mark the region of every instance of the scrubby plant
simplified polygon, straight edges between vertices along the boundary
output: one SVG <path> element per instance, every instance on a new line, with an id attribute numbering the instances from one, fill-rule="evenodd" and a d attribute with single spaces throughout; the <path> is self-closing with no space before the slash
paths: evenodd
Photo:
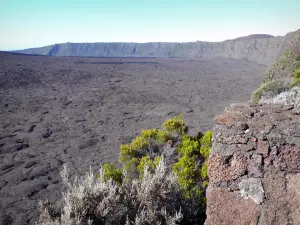
<path id="1" fill-rule="evenodd" d="M 207 159 L 210 153 L 212 146 L 212 138 L 213 134 L 212 131 L 207 131 L 200 140 L 200 146 L 201 144 L 200 150 L 200 154 L 206 159 Z"/>
<path id="2" fill-rule="evenodd" d="M 188 198 L 192 198 L 193 192 L 197 191 L 196 188 L 196 184 L 199 179 L 199 175 L 197 172 L 197 170 L 194 157 L 190 157 L 187 155 L 182 156 L 184 157 L 179 158 L 178 162 L 174 163 L 173 170 L 178 177 L 178 180 L 181 187 L 184 191 L 184 196 Z"/>
<path id="3" fill-rule="evenodd" d="M 142 129 L 141 135 L 137 136 L 136 138 L 132 140 L 130 144 L 125 144 L 120 146 L 120 161 L 123 162 L 129 160 L 134 157 L 141 157 L 151 150 L 150 147 L 154 147 L 150 144 L 160 145 L 164 144 L 167 140 L 172 138 L 172 137 L 167 131 L 154 128 L 155 129 L 143 130 Z"/>
<path id="4" fill-rule="evenodd" d="M 140 163 L 144 163 L 146 159 L 154 158 L 156 155 L 160 155 L 159 148 L 167 142 L 167 140 L 172 139 L 172 136 L 167 131 L 154 128 L 155 129 L 142 130 L 141 134 L 131 141 L 131 143 L 122 145 L 120 147 L 120 162 L 124 164 L 124 168 L 132 175 L 139 172 L 141 176 L 141 168 L 140 170 L 142 164 Z"/>
<path id="5" fill-rule="evenodd" d="M 187 126 L 185 124 L 183 118 L 182 120 L 182 115 L 181 113 L 178 117 L 174 117 L 165 121 L 164 125 L 163 123 L 163 128 L 167 131 L 173 133 L 177 133 L 179 134 L 187 132 Z"/>
<path id="6" fill-rule="evenodd" d="M 135 179 L 125 182 L 120 185 L 116 185 L 111 179 L 107 180 L 105 177 L 103 168 L 100 169 L 98 179 L 91 170 L 83 177 L 72 182 L 69 181 L 69 172 L 66 165 L 61 173 L 64 183 L 68 188 L 67 192 L 63 194 L 63 208 L 59 216 L 53 214 L 54 209 L 49 203 L 40 203 L 41 214 L 38 224 L 43 225 L 71 225 L 94 224 L 97 220 L 97 224 L 124 224 L 128 225 L 135 224 L 156 224 L 173 225 L 177 224 L 182 220 L 183 216 L 181 209 L 182 201 L 177 178 L 172 173 L 168 173 L 163 158 L 157 166 L 154 173 L 150 173 L 147 167 L 144 170 L 144 175 L 141 180 Z M 126 176 L 125 172 L 122 176 Z"/>
<path id="7" fill-rule="evenodd" d="M 68 171 L 66 166 L 61 174 L 64 182 L 68 186 L 68 191 L 64 196 L 64 207 L 61 215 L 58 219 L 49 205 L 43 205 L 39 224 L 57 224 L 61 225 L 68 224 L 91 224 L 95 221 L 100 224 L 177 224 L 183 219 L 185 224 L 200 224 L 204 222 L 205 204 L 205 190 L 208 184 L 207 169 L 207 160 L 211 147 L 212 131 L 194 136 L 186 134 L 188 129 L 183 120 L 181 115 L 167 120 L 163 125 L 163 129 L 152 129 L 144 130 L 128 144 L 120 145 L 120 161 L 124 167 L 121 169 L 116 168 L 113 164 L 107 163 L 102 166 L 99 173 L 95 175 L 91 172 L 81 179 L 77 179 L 72 183 L 68 181 Z"/>
<path id="8" fill-rule="evenodd" d="M 212 131 L 207 131 L 203 136 L 199 135 L 194 137 L 183 135 L 181 142 L 178 146 L 177 150 L 180 156 L 181 156 L 175 164 L 174 163 L 173 169 L 174 173 L 178 176 L 179 182 L 181 186 L 184 191 L 186 197 L 190 198 L 196 193 L 199 198 L 203 191 L 199 184 L 205 181 L 208 181 L 207 170 L 207 164 L 205 161 L 208 157 L 211 150 L 212 144 Z M 202 164 L 200 172 L 197 165 L 197 164 Z"/>
<path id="9" fill-rule="evenodd" d="M 271 81 L 269 82 L 263 83 L 257 90 L 253 92 L 252 96 L 252 100 L 254 103 L 258 103 L 261 98 L 262 97 L 264 93 L 268 92 L 272 92 L 273 95 L 276 95 L 283 91 L 284 89 L 280 83 L 281 82 L 275 81 Z"/>
<path id="10" fill-rule="evenodd" d="M 181 139 L 181 141 L 179 145 L 177 147 L 178 154 L 183 155 L 190 155 L 188 156 L 194 155 L 198 153 L 199 153 L 200 145 L 200 141 L 198 137 L 194 137 L 187 135 L 184 134 Z"/>
<path id="11" fill-rule="evenodd" d="M 201 165 L 201 169 L 200 173 L 202 181 L 202 187 L 205 188 L 208 186 L 208 164 L 207 160 L 211 151 L 212 147 L 212 141 L 213 135 L 212 131 L 207 131 L 203 136 L 200 141 L 201 145 L 200 151 L 201 155 L 205 158 L 206 161 Z"/>
<path id="12" fill-rule="evenodd" d="M 294 78 L 291 84 L 291 87 L 296 87 L 294 86 L 300 85 L 300 69 L 299 69 L 295 71 L 294 74 L 293 78 Z"/>
<path id="13" fill-rule="evenodd" d="M 166 130 L 162 130 L 154 128 L 155 129 L 143 130 L 142 129 L 141 136 L 144 138 L 148 140 L 150 139 L 154 140 L 157 144 L 162 144 L 166 142 L 168 140 L 172 138 L 171 134 L 169 134 Z"/>
<path id="14" fill-rule="evenodd" d="M 137 167 L 137 171 L 140 175 L 140 178 L 142 178 L 144 174 L 144 170 L 146 166 L 147 166 L 150 171 L 151 172 L 155 171 L 156 167 L 159 163 L 161 159 L 161 157 L 157 156 L 152 160 L 151 160 L 149 156 L 143 156 L 139 162 L 139 165 Z"/>
<path id="15" fill-rule="evenodd" d="M 294 105 L 295 108 L 300 108 L 300 86 L 296 86 L 291 89 L 291 90 L 284 92 L 283 92 L 276 96 L 272 98 L 268 99 L 264 99 L 260 101 L 260 103 L 265 104 L 279 104 L 290 105 Z"/>
<path id="16" fill-rule="evenodd" d="M 208 170 L 208 166 L 207 162 L 206 162 L 202 164 L 200 173 L 201 175 L 202 180 L 204 180 L 208 179 L 208 175 L 207 170 Z"/>
<path id="17" fill-rule="evenodd" d="M 110 179 L 120 185 L 122 182 L 122 169 L 116 168 L 114 164 L 112 163 L 105 163 L 102 167 L 104 173 L 104 177 L 105 181 L 108 181 Z"/>

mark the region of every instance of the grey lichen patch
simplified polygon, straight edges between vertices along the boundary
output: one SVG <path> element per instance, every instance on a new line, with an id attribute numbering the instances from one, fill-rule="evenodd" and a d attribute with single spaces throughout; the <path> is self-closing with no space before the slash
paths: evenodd
<path id="1" fill-rule="evenodd" d="M 258 178 L 246 178 L 248 179 L 243 179 L 239 184 L 240 194 L 243 198 L 247 199 L 249 198 L 253 200 L 256 204 L 260 204 L 263 203 L 264 195 L 264 190 L 260 179 Z"/>

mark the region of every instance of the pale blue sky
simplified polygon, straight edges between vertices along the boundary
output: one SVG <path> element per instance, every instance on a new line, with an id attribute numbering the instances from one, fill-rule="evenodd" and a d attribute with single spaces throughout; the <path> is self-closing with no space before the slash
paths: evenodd
<path id="1" fill-rule="evenodd" d="M 148 42 L 165 41 L 169 42 L 206 41 L 220 41 L 256 33 L 265 33 L 275 35 L 284 35 L 288 32 L 300 29 L 300 0 L 294 0 L 177 0 L 48 0 L 0 0 L 0 50 L 10 50 L 27 48 L 67 42 Z"/>

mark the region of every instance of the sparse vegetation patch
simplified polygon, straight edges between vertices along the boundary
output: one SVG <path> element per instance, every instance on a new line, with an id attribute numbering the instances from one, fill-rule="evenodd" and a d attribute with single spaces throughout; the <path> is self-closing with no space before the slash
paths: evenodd
<path id="1" fill-rule="evenodd" d="M 299 69 L 295 71 L 294 74 L 294 78 L 291 84 L 291 88 L 296 86 L 299 85 L 300 85 L 300 69 Z"/>
<path id="2" fill-rule="evenodd" d="M 163 124 L 162 129 L 152 129 L 144 130 L 129 143 L 120 146 L 120 161 L 124 166 L 117 169 L 113 163 L 105 163 L 100 169 L 99 173 L 90 172 L 86 176 L 71 183 L 68 179 L 68 170 L 65 166 L 61 174 L 64 182 L 68 186 L 68 191 L 64 196 L 64 206 L 59 217 L 53 215 L 51 205 L 45 203 L 41 203 L 41 211 L 40 224 L 58 224 L 62 225 L 71 224 L 95 224 L 95 221 L 99 221 L 103 224 L 166 224 L 202 224 L 205 219 L 205 191 L 208 184 L 207 167 L 207 161 L 212 145 L 212 131 L 207 131 L 204 135 L 200 133 L 194 136 L 187 134 L 188 129 L 181 115 L 169 119 Z"/>
<path id="3" fill-rule="evenodd" d="M 268 92 L 272 92 L 273 95 L 277 95 L 278 94 L 282 91 L 283 87 L 280 83 L 279 81 L 268 81 L 270 82 L 263 83 L 257 90 L 253 92 L 252 97 L 252 101 L 256 103 L 258 103 L 261 98 L 262 97 L 264 93 Z"/>

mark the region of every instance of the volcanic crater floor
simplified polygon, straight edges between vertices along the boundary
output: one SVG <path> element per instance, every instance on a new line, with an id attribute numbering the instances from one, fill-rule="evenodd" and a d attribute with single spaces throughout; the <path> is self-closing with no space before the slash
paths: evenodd
<path id="1" fill-rule="evenodd" d="M 244 101 L 250 99 L 251 93 L 260 85 L 267 67 L 243 60 L 223 59 L 144 58 L 100 58 L 35 56 L 0 53 L 0 217 L 0 224 L 33 224 L 38 218 L 37 201 L 48 199 L 52 202 L 61 199 L 61 193 L 64 189 L 59 173 L 66 162 L 72 174 L 83 174 L 91 167 L 96 170 L 105 162 L 118 162 L 120 144 L 127 143 L 143 129 L 160 127 L 165 120 L 181 113 L 192 134 L 212 128 L 214 117 L 231 103 Z"/>

